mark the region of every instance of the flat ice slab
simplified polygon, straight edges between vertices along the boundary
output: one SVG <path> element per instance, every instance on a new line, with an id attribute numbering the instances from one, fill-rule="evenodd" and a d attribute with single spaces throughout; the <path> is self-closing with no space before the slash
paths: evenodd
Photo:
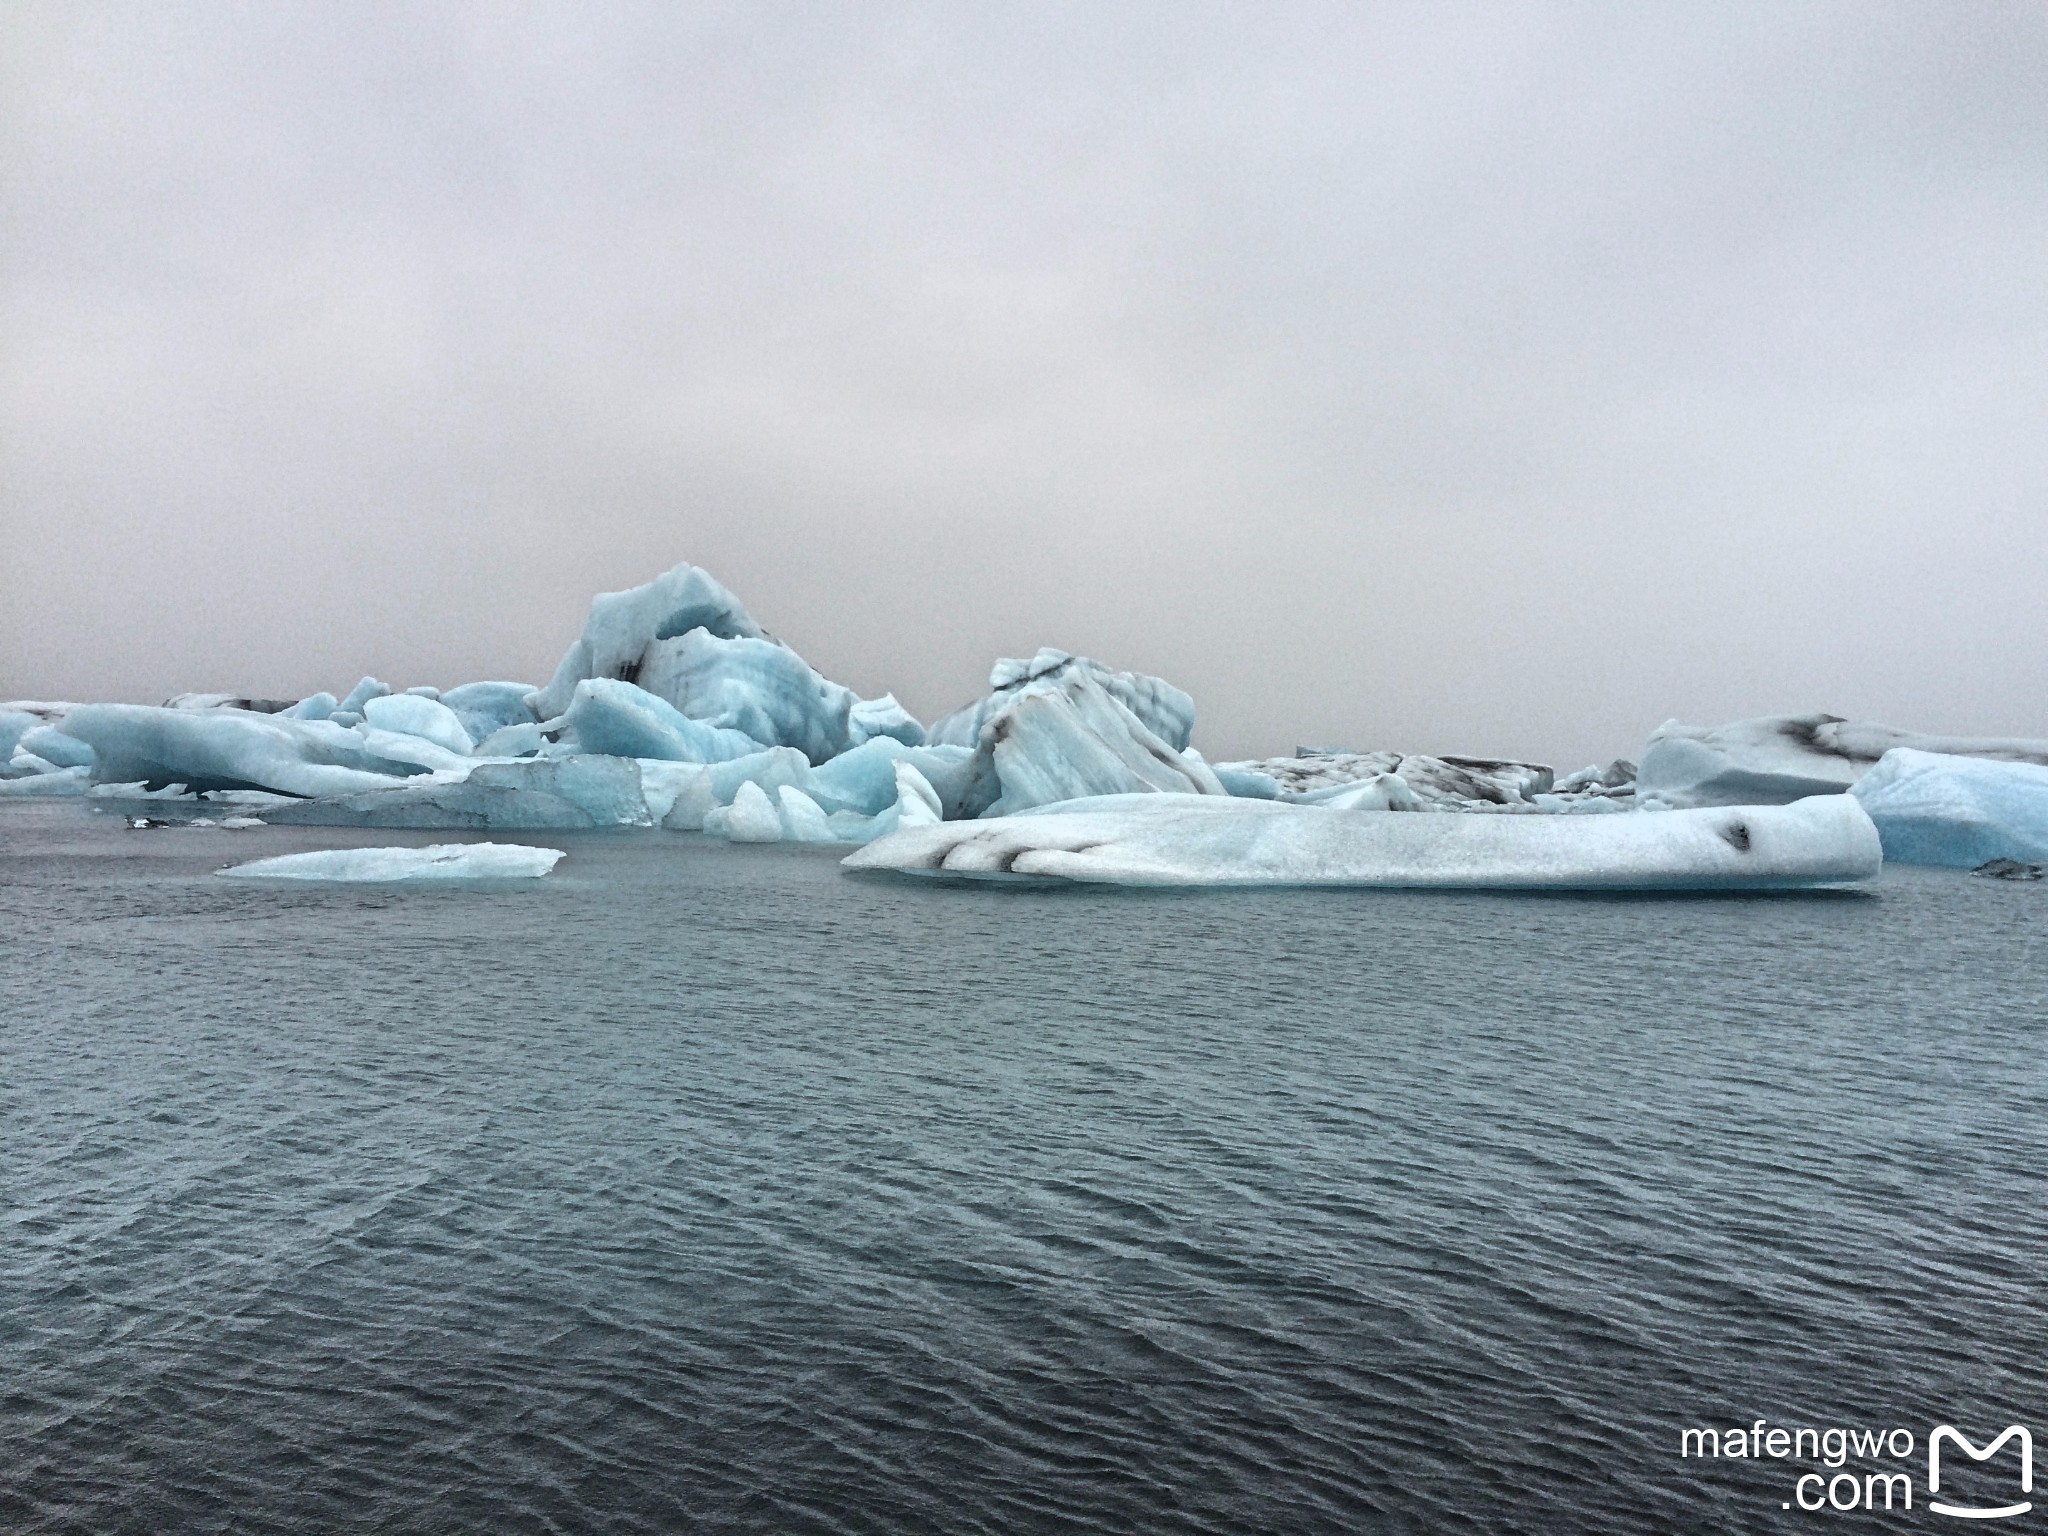
<path id="1" fill-rule="evenodd" d="M 226 877 L 331 882 L 397 882 L 420 883 L 477 880 L 531 879 L 545 876 L 564 855 L 562 849 L 488 843 L 431 845 L 419 848 L 389 847 L 327 850 L 259 859 L 218 871 Z"/>
<path id="2" fill-rule="evenodd" d="M 1442 887 L 1476 889 L 1763 890 L 1837 886 L 1874 878 L 1883 861 L 1877 831 L 1857 800 L 1845 795 L 1816 796 L 1790 805 L 1600 816 L 1468 815 L 1337 810 L 1234 798 L 1154 794 L 1073 800 L 1011 817 L 902 828 L 845 858 L 847 868 L 944 877 L 1053 879 L 1135 885 Z"/>

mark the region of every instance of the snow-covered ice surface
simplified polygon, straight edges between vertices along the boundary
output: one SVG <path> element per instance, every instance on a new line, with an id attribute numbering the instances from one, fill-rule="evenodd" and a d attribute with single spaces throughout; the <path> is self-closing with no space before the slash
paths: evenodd
<path id="1" fill-rule="evenodd" d="M 1999 858 L 2025 863 L 2048 860 L 2048 766 L 1893 748 L 1851 790 L 1877 826 L 1888 861 L 1972 869 Z"/>
<path id="2" fill-rule="evenodd" d="M 1673 719 L 1654 732 L 1644 753 L 1637 779 L 1638 795 L 1675 807 L 1784 803 L 1810 795 L 1846 791 L 1894 748 L 2048 765 L 2048 740 L 1940 737 L 1817 713 L 1752 719 L 1710 728 L 1686 726 Z"/>
<path id="3" fill-rule="evenodd" d="M 1585 817 L 1403 815 L 1197 796 L 1157 795 L 1090 799 L 991 821 L 902 828 L 845 859 L 848 869 L 981 878 L 1035 878 L 1150 886 L 1217 885 L 1369 886 L 1531 889 L 1769 890 L 1853 884 L 1876 876 L 1882 860 L 1877 830 L 1854 797 L 1828 795 L 1781 807 Z"/>
<path id="4" fill-rule="evenodd" d="M 405 883 L 530 879 L 546 876 L 565 853 L 557 849 L 484 842 L 468 844 L 442 844 L 418 848 L 396 847 L 331 849 L 255 860 L 217 871 L 223 877 L 291 881 Z"/>

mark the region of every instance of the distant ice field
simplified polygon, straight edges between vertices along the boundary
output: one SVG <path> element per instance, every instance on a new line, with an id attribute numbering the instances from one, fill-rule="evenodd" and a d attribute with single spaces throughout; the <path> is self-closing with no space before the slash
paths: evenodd
<path id="1" fill-rule="evenodd" d="M 80 803 L 0 804 L 0 1531 L 1593 1532 L 1785 1531 L 1795 1465 L 1679 1459 L 1681 1429 L 1708 1424 L 2048 1426 L 2042 1138 L 2048 1106 L 2048 886 L 1891 865 L 1864 891 L 1738 896 L 1010 887 L 852 878 L 833 847 L 751 847 L 657 829 L 534 834 L 566 855 L 547 878 L 494 889 L 216 880 L 220 865 L 321 849 L 463 842 L 464 833 L 294 827 L 133 829 Z"/>

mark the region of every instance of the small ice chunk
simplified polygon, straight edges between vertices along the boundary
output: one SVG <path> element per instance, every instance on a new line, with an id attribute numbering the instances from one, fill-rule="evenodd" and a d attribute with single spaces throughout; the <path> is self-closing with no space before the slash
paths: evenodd
<path id="1" fill-rule="evenodd" d="M 1976 867 L 1971 873 L 1993 879 L 2024 882 L 2041 881 L 2048 872 L 2041 864 L 2022 862 L 2007 858 L 1996 858 Z"/>
<path id="2" fill-rule="evenodd" d="M 219 875 L 236 878 L 333 882 L 418 883 L 539 878 L 549 873 L 565 852 L 557 849 L 485 842 L 481 843 L 436 845 L 419 848 L 359 848 L 326 850 L 261 859 L 219 870 Z"/>
<path id="3" fill-rule="evenodd" d="M 704 830 L 734 842 L 777 842 L 783 835 L 782 821 L 776 805 L 761 785 L 750 780 L 740 786 L 731 804 L 717 809 L 705 817 Z"/>
<path id="4" fill-rule="evenodd" d="M 779 812 L 782 840 L 806 843 L 831 843 L 841 841 L 839 834 L 818 804 L 801 790 L 793 786 L 785 785 L 778 790 Z"/>

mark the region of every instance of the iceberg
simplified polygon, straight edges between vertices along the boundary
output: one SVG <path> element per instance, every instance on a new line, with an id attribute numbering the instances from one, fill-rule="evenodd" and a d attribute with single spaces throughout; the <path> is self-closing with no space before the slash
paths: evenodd
<path id="1" fill-rule="evenodd" d="M 1878 874 L 1882 856 L 1877 830 L 1853 796 L 1824 796 L 1778 807 L 1606 816 L 1414 816 L 1206 796 L 1160 794 L 1091 798 L 988 821 L 904 827 L 845 858 L 847 869 L 986 879 L 1036 879 L 1151 886 L 1340 886 L 1486 889 L 1742 891 L 1828 887 L 1866 881 Z"/>
<path id="2" fill-rule="evenodd" d="M 388 847 L 326 850 L 259 859 L 216 871 L 220 876 L 245 879 L 365 883 L 428 883 L 533 879 L 547 875 L 565 854 L 561 849 L 487 843 L 447 844 L 416 848 Z"/>
<path id="3" fill-rule="evenodd" d="M 379 755 L 365 736 L 328 721 L 298 720 L 226 707 L 189 710 L 118 704 L 76 706 L 65 718 L 65 731 L 91 747 L 96 757 L 92 776 L 100 782 L 183 782 L 193 789 L 259 789 L 304 796 L 347 794 L 377 788 L 420 771 L 420 765 Z M 400 745 L 412 739 L 391 734 L 388 741 Z"/>
<path id="4" fill-rule="evenodd" d="M 549 685 L 526 700 L 536 717 L 550 723 L 569 711 L 581 683 L 594 679 L 632 683 L 689 718 L 719 729 L 741 732 L 760 746 L 794 746 L 818 764 L 866 738 L 853 727 L 853 711 L 861 702 L 851 690 L 825 680 L 794 651 L 762 630 L 734 597 L 705 572 L 684 563 L 646 586 L 595 598 L 583 635 L 570 647 Z M 871 711 L 873 723 L 902 730 L 910 718 L 898 709 Z"/>
<path id="5" fill-rule="evenodd" d="M 473 740 L 481 743 L 498 731 L 514 727 L 538 724 L 525 699 L 534 691 L 530 684 L 502 681 L 482 681 L 460 685 L 442 693 L 438 701 L 453 711 Z"/>
<path id="6" fill-rule="evenodd" d="M 827 811 L 813 795 L 792 783 L 777 784 L 772 795 L 760 784 L 750 780 L 741 784 L 728 805 L 714 806 L 700 815 L 702 831 L 735 842 L 782 842 L 816 844 L 863 844 L 907 826 L 936 825 L 941 817 L 939 796 L 910 760 L 898 759 L 890 766 L 895 798 L 886 807 L 869 816 L 853 810 Z"/>
<path id="7" fill-rule="evenodd" d="M 1944 754 L 1909 748 L 1892 748 L 1849 791 L 1876 824 L 1887 860 L 1900 863 L 1974 869 L 2000 859 L 2022 864 L 2048 861 L 2048 765 Z"/>
<path id="8" fill-rule="evenodd" d="M 928 744 L 976 747 L 990 721 L 1036 683 L 1055 684 L 1073 674 L 1085 675 L 1131 712 L 1148 730 L 1177 752 L 1187 749 L 1191 740 L 1195 712 L 1192 697 L 1156 676 L 1114 670 L 1096 661 L 1050 647 L 1041 649 L 1029 660 L 1010 658 L 997 661 L 991 673 L 989 694 L 943 718 L 925 735 Z"/>
<path id="9" fill-rule="evenodd" d="M 1826 713 L 1750 719 L 1712 728 L 1691 727 L 1670 720 L 1652 734 L 1637 776 L 1638 797 L 1678 808 L 1744 804 L 1781 804 L 1810 795 L 1845 792 L 1893 748 L 2048 765 L 2048 741 L 2006 738 L 1970 738 L 1921 735 L 1885 725 L 1853 722 Z"/>
<path id="10" fill-rule="evenodd" d="M 1173 747 L 1102 683 L 1098 669 L 1066 665 L 1049 670 L 1006 692 L 1001 708 L 985 717 L 961 805 L 961 815 L 999 817 L 1041 805 L 1089 796 L 1146 793 L 1226 795 L 1222 783 L 1197 753 Z"/>
<path id="11" fill-rule="evenodd" d="M 1527 804 L 1553 788 L 1553 771 L 1548 765 L 1476 757 L 1423 755 L 1384 751 L 1362 753 L 1301 746 L 1294 756 L 1221 763 L 1215 769 L 1232 794 L 1300 803 L 1351 803 L 1361 784 L 1395 777 L 1407 792 L 1384 785 L 1380 793 L 1393 809 L 1460 809 Z"/>
<path id="12" fill-rule="evenodd" d="M 184 710 L 209 710 L 227 708 L 262 714 L 276 714 L 290 709 L 292 701 L 249 697 L 223 692 L 189 692 L 176 695 L 166 701 L 163 707 Z"/>
<path id="13" fill-rule="evenodd" d="M 851 690 L 827 681 L 789 647 L 766 639 L 723 638 L 701 629 L 652 645 L 635 681 L 649 692 L 671 703 L 680 713 L 719 728 L 740 732 L 762 745 L 794 746 L 817 764 L 852 746 L 851 714 L 858 700 Z"/>
<path id="14" fill-rule="evenodd" d="M 559 830 L 652 823 L 636 759 L 586 755 L 513 761 L 476 762 L 457 780 L 434 775 L 406 784 L 338 796 L 310 799 L 273 808 L 267 815 L 273 823 L 401 828 L 456 828 L 508 830 Z"/>
<path id="15" fill-rule="evenodd" d="M 83 767 L 59 768 L 40 759 L 18 754 L 7 766 L 10 772 L 18 768 L 22 771 L 12 776 L 0 778 L 0 797 L 21 798 L 80 796 L 88 794 L 91 787 L 91 770 Z"/>
<path id="16" fill-rule="evenodd" d="M 455 754 L 468 755 L 475 744 L 469 731 L 453 710 L 437 700 L 409 692 L 372 698 L 362 708 L 365 725 L 376 730 L 417 737 Z"/>
<path id="17" fill-rule="evenodd" d="M 738 599 L 703 570 L 684 562 L 644 586 L 595 596 L 582 634 L 568 649 L 549 684 L 526 699 L 536 719 L 550 720 L 566 711 L 577 683 L 592 677 L 637 681 L 652 658 L 649 652 L 662 642 L 700 628 L 716 638 L 768 639 Z"/>
<path id="18" fill-rule="evenodd" d="M 330 719 L 340 709 L 340 702 L 332 693 L 320 692 L 302 699 L 284 710 L 278 712 L 283 718 L 315 720 Z"/>
<path id="19" fill-rule="evenodd" d="M 390 687 L 372 676 L 364 676 L 339 703 L 336 712 L 350 713 L 360 716 L 366 703 L 373 698 L 388 696 L 391 692 Z"/>
<path id="20" fill-rule="evenodd" d="M 15 752 L 31 754 L 58 768 L 92 768 L 96 755 L 91 746 L 68 732 L 53 726 L 40 724 L 23 732 L 16 741 Z"/>
<path id="21" fill-rule="evenodd" d="M 759 783 L 748 781 L 740 785 L 730 804 L 716 808 L 705 817 L 703 830 L 732 842 L 758 843 L 779 841 L 782 837 L 782 820 L 777 800 L 772 800 Z"/>
<path id="22" fill-rule="evenodd" d="M 760 752 L 769 744 L 736 730 L 717 727 L 686 716 L 666 700 L 632 683 L 611 679 L 585 679 L 576 685 L 568 708 L 552 725 L 576 751 L 692 763 L 726 762 Z"/>
<path id="23" fill-rule="evenodd" d="M 924 727 L 889 693 L 877 699 L 857 701 L 852 707 L 849 720 L 849 733 L 852 746 L 857 747 L 869 741 L 887 737 L 908 746 L 920 746 L 926 744 L 927 737 Z"/>
<path id="24" fill-rule="evenodd" d="M 41 713 L 14 707 L 0 707 L 0 764 L 12 757 L 22 736 L 30 731 L 44 726 L 47 722 Z"/>

